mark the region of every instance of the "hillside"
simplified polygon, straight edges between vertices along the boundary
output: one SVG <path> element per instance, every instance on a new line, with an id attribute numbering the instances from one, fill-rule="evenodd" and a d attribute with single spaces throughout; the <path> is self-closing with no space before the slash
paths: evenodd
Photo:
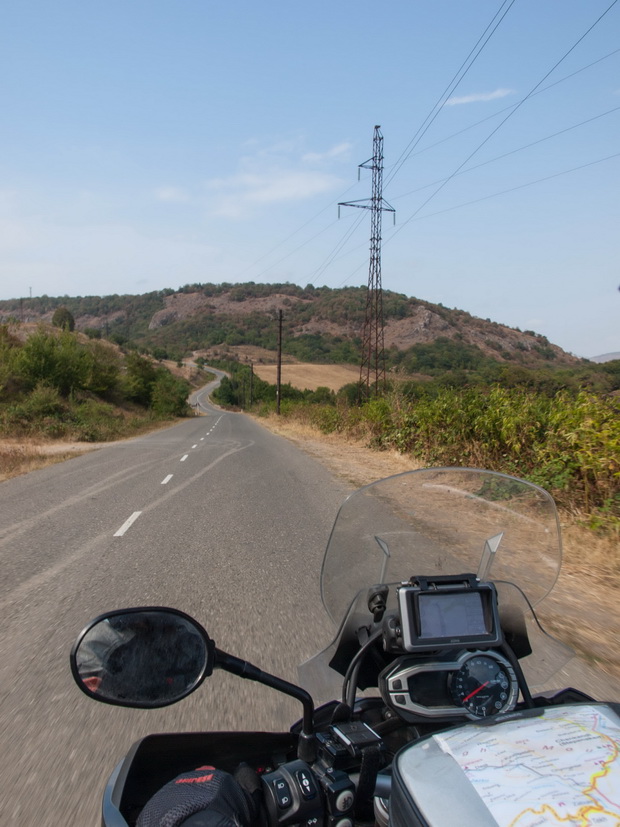
<path id="1" fill-rule="evenodd" d="M 283 310 L 284 353 L 301 361 L 319 363 L 357 363 L 365 315 L 366 287 L 334 289 L 309 285 L 304 289 L 290 284 L 249 284 L 210 284 L 185 286 L 178 291 L 166 290 L 140 295 L 89 297 L 39 297 L 31 299 L 0 301 L 0 321 L 49 322 L 58 307 L 67 307 L 74 317 L 77 329 L 93 337 L 103 336 L 121 344 L 130 342 L 149 350 L 160 358 L 178 358 L 196 351 L 204 351 L 210 356 L 230 356 L 238 346 L 250 346 L 270 351 L 258 361 L 272 361 L 277 341 L 277 314 Z M 532 331 L 521 331 L 493 321 L 479 319 L 459 309 L 452 309 L 384 290 L 385 343 L 389 365 L 410 372 L 423 369 L 423 347 L 440 341 L 451 354 L 448 360 L 454 368 L 454 353 L 458 352 L 462 368 L 467 369 L 484 359 L 536 368 L 548 365 L 571 367 L 583 362 Z M 412 348 L 416 349 L 413 359 L 408 358 Z"/>

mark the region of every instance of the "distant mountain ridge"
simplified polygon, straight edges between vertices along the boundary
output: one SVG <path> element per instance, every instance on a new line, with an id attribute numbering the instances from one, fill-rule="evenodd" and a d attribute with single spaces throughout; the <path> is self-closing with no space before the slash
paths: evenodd
<path id="1" fill-rule="evenodd" d="M 598 356 L 592 357 L 588 360 L 597 363 L 604 363 L 616 360 L 620 360 L 620 352 L 615 352 L 611 353 L 603 354 Z"/>
<path id="2" fill-rule="evenodd" d="M 29 299 L 0 301 L 0 321 L 49 322 L 58 306 L 66 306 L 75 317 L 76 329 L 121 341 L 131 341 L 143 347 L 184 353 L 221 346 L 254 345 L 274 350 L 277 342 L 277 315 L 282 309 L 286 351 L 307 361 L 357 361 L 364 323 L 367 292 L 365 287 L 330 288 L 300 287 L 290 284 L 248 284 L 199 284 L 138 295 L 91 297 L 40 297 Z M 456 347 L 474 349 L 496 361 L 538 366 L 548 363 L 570 366 L 584 362 L 533 331 L 522 331 L 492 321 L 477 318 L 462 310 L 449 308 L 389 291 L 383 291 L 385 348 L 393 353 L 409 351 L 412 347 L 446 341 Z"/>

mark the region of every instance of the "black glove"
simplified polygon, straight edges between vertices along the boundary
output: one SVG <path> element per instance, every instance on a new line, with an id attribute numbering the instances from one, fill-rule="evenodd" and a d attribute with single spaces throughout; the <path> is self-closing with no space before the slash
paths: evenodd
<path id="1" fill-rule="evenodd" d="M 247 791 L 228 773 L 209 767 L 202 767 L 196 770 L 179 775 L 156 793 L 145 806 L 137 820 L 136 827 L 200 827 L 252 827 L 259 822 L 259 803 L 257 795 Z"/>
<path id="2" fill-rule="evenodd" d="M 251 801 L 250 807 L 253 813 L 254 822 L 251 822 L 259 827 L 267 827 L 266 811 L 264 807 L 264 798 L 262 784 L 259 776 L 256 771 L 246 763 L 242 761 L 234 772 L 234 779 L 245 792 Z"/>

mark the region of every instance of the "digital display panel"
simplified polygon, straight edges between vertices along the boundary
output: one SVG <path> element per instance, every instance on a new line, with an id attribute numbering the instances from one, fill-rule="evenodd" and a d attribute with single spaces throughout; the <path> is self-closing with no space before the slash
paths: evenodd
<path id="1" fill-rule="evenodd" d="M 487 626 L 481 592 L 458 592 L 456 593 L 443 593 L 419 594 L 418 600 L 420 624 L 419 639 L 438 639 L 486 635 L 491 631 Z"/>
<path id="2" fill-rule="evenodd" d="M 488 647 L 497 645 L 503 641 L 495 588 L 491 583 L 477 583 L 473 574 L 461 576 L 458 581 L 446 577 L 431 581 L 420 578 L 420 584 L 404 585 L 398 590 L 398 599 L 402 629 L 403 649 L 408 652 L 429 651 L 433 649 L 446 649 L 459 645 L 475 645 Z M 466 579 L 471 579 L 472 585 L 463 585 Z"/>

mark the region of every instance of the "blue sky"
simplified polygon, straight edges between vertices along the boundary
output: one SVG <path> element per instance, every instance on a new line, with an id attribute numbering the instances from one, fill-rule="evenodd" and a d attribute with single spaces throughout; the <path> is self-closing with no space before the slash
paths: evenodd
<path id="1" fill-rule="evenodd" d="M 620 1 L 587 0 L 397 0 L 385 5 L 359 0 L 335 0 L 214 3 L 208 0 L 109 0 L 105 3 L 34 0 L 4 8 L 0 50 L 0 109 L 0 297 L 139 293 L 197 282 L 290 282 L 334 287 L 367 283 L 369 213 L 336 208 L 339 201 L 367 198 L 372 190 L 369 171 L 357 182 L 357 166 L 372 155 L 373 127 L 380 123 L 385 141 L 385 197 L 396 210 L 396 227 L 386 214 L 383 225 L 383 287 L 542 334 L 571 352 L 588 357 L 620 349 L 619 245 Z M 506 14 L 456 89 L 441 96 L 496 14 Z M 417 144 L 416 134 L 439 100 L 447 101 Z"/>

